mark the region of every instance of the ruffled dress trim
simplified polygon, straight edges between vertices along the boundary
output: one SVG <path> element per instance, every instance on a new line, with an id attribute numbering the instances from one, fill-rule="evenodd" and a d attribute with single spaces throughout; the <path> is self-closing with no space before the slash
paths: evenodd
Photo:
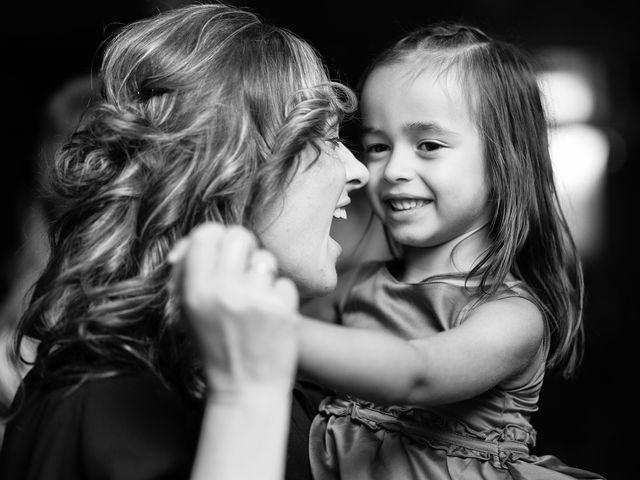
<path id="1" fill-rule="evenodd" d="M 336 397 L 330 397 L 323 400 L 320 406 L 320 414 L 324 416 L 350 417 L 352 421 L 365 426 L 374 431 L 382 429 L 410 437 L 415 443 L 428 445 L 432 448 L 444 451 L 447 455 L 488 461 L 497 469 L 507 469 L 507 464 L 529 456 L 529 445 L 534 446 L 536 434 L 534 428 L 526 429 L 518 425 L 508 425 L 501 429 L 494 429 L 484 432 L 474 431 L 462 422 L 449 418 L 445 418 L 423 409 L 411 409 L 400 412 L 378 409 L 371 405 L 359 402 L 355 400 Z"/>

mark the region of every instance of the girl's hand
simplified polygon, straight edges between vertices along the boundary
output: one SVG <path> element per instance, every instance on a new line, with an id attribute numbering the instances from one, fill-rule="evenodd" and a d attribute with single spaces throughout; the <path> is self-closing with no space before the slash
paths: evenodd
<path id="1" fill-rule="evenodd" d="M 178 297 L 183 312 L 190 322 L 201 351 L 212 395 L 219 401 L 226 396 L 234 398 L 252 391 L 290 388 L 297 368 L 297 344 L 295 325 L 298 315 L 298 295 L 295 285 L 288 279 L 277 277 L 277 263 L 273 254 L 258 248 L 256 237 L 248 230 L 238 226 L 227 227 L 213 222 L 196 227 L 189 236 L 179 242 L 167 258 L 173 265 L 172 286 Z"/>

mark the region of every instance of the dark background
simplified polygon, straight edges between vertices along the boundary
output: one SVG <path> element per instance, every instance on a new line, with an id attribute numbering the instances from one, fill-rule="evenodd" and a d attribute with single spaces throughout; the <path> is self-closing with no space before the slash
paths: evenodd
<path id="1" fill-rule="evenodd" d="M 450 0 L 442 2 L 374 2 L 318 1 L 314 2 L 238 1 L 229 3 L 250 7 L 268 21 L 298 33 L 322 52 L 334 76 L 354 85 L 370 57 L 402 33 L 418 25 L 437 20 L 467 20 L 534 50 L 550 45 L 567 45 L 585 50 L 604 65 L 610 108 L 601 123 L 619 139 L 612 152 L 606 176 L 606 230 L 600 252 L 586 263 L 587 299 L 586 310 L 587 354 L 579 376 L 570 382 L 549 375 L 544 389 L 539 412 L 532 420 L 538 431 L 537 455 L 555 454 L 568 464 L 597 471 L 610 479 L 633 479 L 636 402 L 638 316 L 636 306 L 638 256 L 636 250 L 640 176 L 638 172 L 639 126 L 640 44 L 636 17 L 620 1 L 592 3 L 590 7 L 573 0 L 516 1 L 498 0 Z M 86 1 L 8 4 L 3 5 L 2 77 L 4 104 L 2 175 L 4 186 L 1 193 L 3 209 L 19 212 L 21 204 L 32 191 L 30 178 L 44 106 L 55 91 L 75 76 L 97 70 L 104 39 L 122 24 L 188 2 L 137 0 Z M 5 225 L 5 240 L 13 230 Z"/>

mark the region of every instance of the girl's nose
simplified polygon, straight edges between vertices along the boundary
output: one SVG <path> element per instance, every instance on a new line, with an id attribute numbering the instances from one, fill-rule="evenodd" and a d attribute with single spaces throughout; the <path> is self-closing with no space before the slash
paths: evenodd
<path id="1" fill-rule="evenodd" d="M 407 181 L 411 178 L 411 169 L 404 160 L 403 162 L 402 155 L 397 151 L 394 150 L 386 162 L 383 173 L 384 180 L 391 183 L 397 183 Z"/>
<path id="2" fill-rule="evenodd" d="M 345 148 L 345 162 L 346 180 L 349 191 L 361 188 L 366 185 L 369 180 L 369 174 L 368 170 L 363 163 L 358 160 L 349 150 Z"/>

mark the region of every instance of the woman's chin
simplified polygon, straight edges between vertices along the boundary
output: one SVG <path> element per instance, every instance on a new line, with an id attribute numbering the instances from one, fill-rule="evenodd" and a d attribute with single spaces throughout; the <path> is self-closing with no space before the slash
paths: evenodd
<path id="1" fill-rule="evenodd" d="M 310 275 L 303 279 L 300 279 L 296 284 L 298 288 L 300 297 L 304 299 L 320 297 L 330 294 L 336 288 L 337 282 L 337 275 L 335 265 L 331 265 L 326 267 L 315 275 Z"/>
<path id="2" fill-rule="evenodd" d="M 330 236 L 329 237 L 329 243 L 328 247 L 329 253 L 329 258 L 333 259 L 334 265 L 334 269 L 336 264 L 338 259 L 342 253 L 342 246 L 334 239 Z"/>

